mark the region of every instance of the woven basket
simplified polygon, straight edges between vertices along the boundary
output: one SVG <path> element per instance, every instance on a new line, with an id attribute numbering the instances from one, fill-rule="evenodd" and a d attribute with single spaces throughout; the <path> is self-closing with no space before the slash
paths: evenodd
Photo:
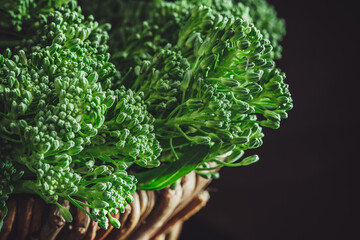
<path id="1" fill-rule="evenodd" d="M 112 216 L 120 220 L 121 225 L 121 229 L 115 229 L 110 225 L 107 230 L 101 229 L 97 226 L 97 223 L 91 220 L 88 215 L 70 204 L 67 200 L 60 200 L 60 204 L 70 209 L 73 216 L 73 222 L 67 223 L 60 214 L 57 206 L 53 205 L 48 205 L 40 198 L 34 195 L 14 195 L 8 200 L 7 205 L 9 210 L 4 222 L 3 228 L 0 233 L 0 240 L 33 240 L 37 239 L 42 240 L 98 240 L 109 239 L 113 240 L 132 239 L 147 240 L 151 239 L 162 240 L 177 240 L 180 234 L 183 222 L 205 206 L 209 198 L 209 193 L 205 190 L 210 181 L 201 177 L 192 172 L 184 177 L 179 185 L 174 189 L 167 188 L 160 191 L 150 191 L 138 190 L 134 195 L 134 201 L 126 207 L 125 213 Z"/>

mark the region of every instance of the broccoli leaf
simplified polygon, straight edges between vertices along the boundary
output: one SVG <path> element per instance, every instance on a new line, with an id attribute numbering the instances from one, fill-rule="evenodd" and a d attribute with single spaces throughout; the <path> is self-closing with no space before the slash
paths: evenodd
<path id="1" fill-rule="evenodd" d="M 203 160 L 209 151 L 209 145 L 195 145 L 184 154 L 179 160 L 172 163 L 167 164 L 160 167 L 143 172 L 134 175 L 138 180 L 138 184 L 137 189 L 142 189 L 146 190 L 148 189 L 155 190 L 159 190 L 164 188 L 174 183 L 179 179 L 197 168 L 197 167 Z M 153 177 L 157 175 L 159 177 Z"/>

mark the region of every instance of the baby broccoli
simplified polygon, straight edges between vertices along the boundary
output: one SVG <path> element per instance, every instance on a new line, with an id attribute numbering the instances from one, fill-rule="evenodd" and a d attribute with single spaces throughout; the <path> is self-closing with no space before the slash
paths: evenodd
<path id="1" fill-rule="evenodd" d="M 107 228 L 110 212 L 124 211 L 127 201 L 131 201 L 135 189 L 136 179 L 125 171 L 134 163 L 144 167 L 154 167 L 160 164 L 156 158 L 162 150 L 153 133 L 153 120 L 141 98 L 143 94 L 122 88 L 111 90 L 112 82 L 117 73 L 114 65 L 109 62 L 110 55 L 107 51 L 107 44 L 109 25 L 99 25 L 92 16 L 86 18 L 79 7 L 65 4 L 48 13 L 33 17 L 38 26 L 33 26 L 34 33 L 31 37 L 22 39 L 21 44 L 11 50 L 7 48 L 0 58 L 0 119 L 1 152 L 1 167 L 4 171 L 1 182 L 4 199 L 12 192 L 17 193 L 25 192 L 38 194 L 48 203 L 58 204 L 58 198 L 62 197 L 82 209 L 85 204 L 75 199 L 77 197 L 87 201 L 86 205 L 93 209 L 89 214 L 92 219 L 98 221 L 101 227 Z M 66 221 L 71 219 L 65 208 L 61 208 Z M 21 171 L 15 171 L 13 164 L 21 166 Z M 119 222 L 110 220 L 114 226 L 119 227 Z M 6 215 L 3 209 L 2 218 Z M 24 178 L 19 179 L 22 173 Z"/>
<path id="2" fill-rule="evenodd" d="M 228 18 L 207 7 L 202 6 L 197 9 L 193 10 L 191 16 L 180 29 L 177 44 L 173 47 L 169 44 L 162 49 L 158 50 L 150 60 L 145 60 L 123 79 L 123 83 L 136 91 L 143 91 L 150 111 L 156 118 L 155 123 L 155 132 L 165 149 L 159 161 L 169 161 L 176 159 L 189 149 L 190 145 L 207 144 L 211 146 L 210 153 L 204 161 L 217 161 L 217 157 L 227 152 L 233 151 L 235 156 L 247 149 L 257 148 L 262 145 L 262 127 L 279 128 L 281 119 L 287 117 L 286 111 L 292 109 L 292 102 L 288 87 L 283 81 L 285 76 L 275 65 L 272 53 L 273 48 L 269 42 L 254 25 L 245 20 Z"/>
<path id="3" fill-rule="evenodd" d="M 244 157 L 247 150 L 261 147 L 264 128 L 278 129 L 293 105 L 285 74 L 276 67 L 275 60 L 281 57 L 280 42 L 285 32 L 284 21 L 276 16 L 275 9 L 264 0 L 180 0 L 176 1 L 156 0 L 151 1 L 105 0 L 101 1 L 71 0 L 22 0 L 9 2 L 0 0 L 0 48 L 3 52 L 0 56 L 0 229 L 7 212 L 6 203 L 9 195 L 16 193 L 30 193 L 38 195 L 50 204 L 55 204 L 66 221 L 73 220 L 69 210 L 59 204 L 59 198 L 65 199 L 85 212 L 104 229 L 111 225 L 119 229 L 121 223 L 110 214 L 123 212 L 137 187 L 141 189 L 158 190 L 175 183 L 178 179 L 193 170 L 205 177 L 218 177 L 219 173 L 208 170 L 224 167 L 245 166 L 260 160 L 256 154 Z M 216 166 L 210 167 L 210 162 L 215 162 Z"/>

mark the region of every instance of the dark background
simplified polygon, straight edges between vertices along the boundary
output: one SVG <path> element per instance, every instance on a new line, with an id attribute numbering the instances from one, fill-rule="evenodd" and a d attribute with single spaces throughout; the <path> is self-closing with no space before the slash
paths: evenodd
<path id="1" fill-rule="evenodd" d="M 279 16 L 286 20 L 287 34 L 283 42 L 283 59 L 276 63 L 286 73 L 294 101 L 294 108 L 289 114 L 289 118 L 283 121 L 280 129 L 276 131 L 270 130 L 265 131 L 264 145 L 256 151 L 260 157 L 260 161 L 253 165 L 241 168 L 225 168 L 220 171 L 221 177 L 210 184 L 211 198 L 206 207 L 185 223 L 181 239 L 208 239 L 275 240 L 360 239 L 358 229 L 359 215 L 355 215 L 355 197 L 359 188 L 356 184 L 356 174 L 359 157 L 354 153 L 359 142 L 355 115 L 359 110 L 358 72 L 360 68 L 358 62 L 360 21 L 356 18 L 359 13 L 355 5 L 357 1 L 317 1 L 269 0 L 276 8 Z"/>

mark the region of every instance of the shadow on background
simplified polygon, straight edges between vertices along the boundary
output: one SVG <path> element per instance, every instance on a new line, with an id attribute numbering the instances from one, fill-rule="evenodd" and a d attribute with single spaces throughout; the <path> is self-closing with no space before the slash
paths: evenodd
<path id="1" fill-rule="evenodd" d="M 264 145 L 255 152 L 260 155 L 260 161 L 254 165 L 242 168 L 222 169 L 220 179 L 210 184 L 211 198 L 206 208 L 185 223 L 181 239 L 208 239 L 275 240 L 289 239 L 293 240 L 338 239 L 360 239 L 355 237 L 356 223 L 352 216 L 355 204 L 354 196 L 358 188 L 355 184 L 355 162 L 360 160 L 350 153 L 356 148 L 355 115 L 359 108 L 355 103 L 359 103 L 356 85 L 359 70 L 357 58 L 359 51 L 359 39 L 355 37 L 360 23 L 356 17 L 356 8 L 347 1 L 302 1 L 274 0 L 270 2 L 275 6 L 280 17 L 285 18 L 287 25 L 287 34 L 283 42 L 283 59 L 276 63 L 286 74 L 294 100 L 294 109 L 289 112 L 289 119 L 284 120 L 279 131 L 265 130 Z"/>

